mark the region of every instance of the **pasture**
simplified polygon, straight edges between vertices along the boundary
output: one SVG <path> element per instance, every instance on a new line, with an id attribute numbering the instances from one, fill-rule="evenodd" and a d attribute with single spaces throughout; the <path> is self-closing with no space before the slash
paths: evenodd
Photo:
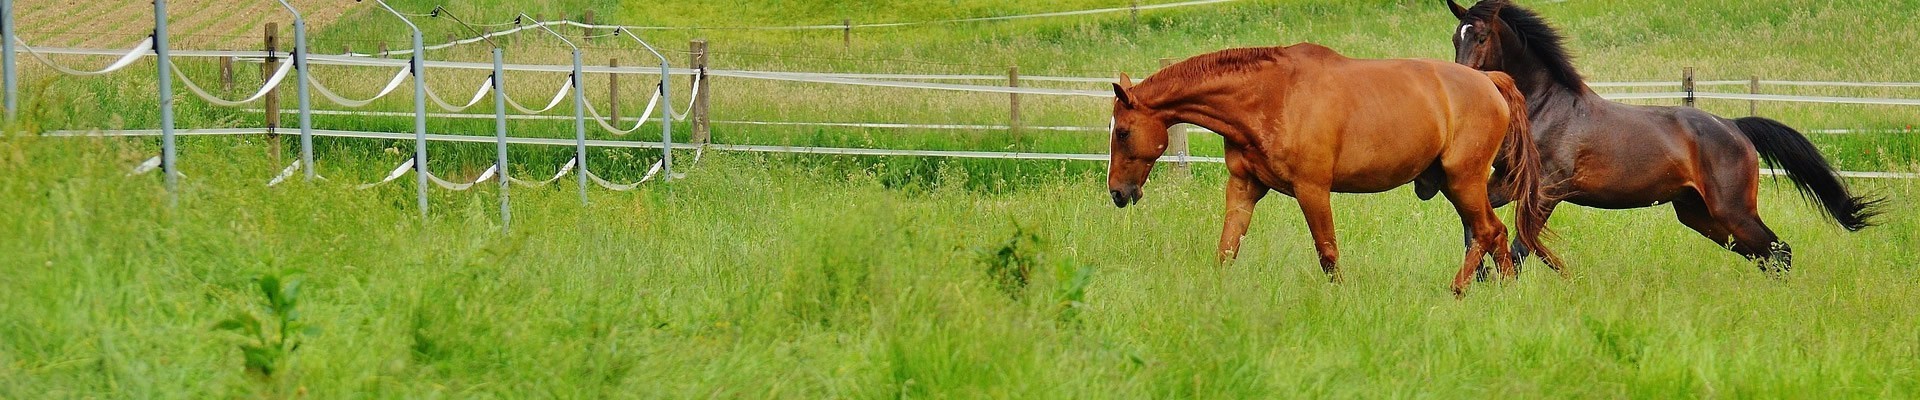
<path id="1" fill-rule="evenodd" d="M 0 398 L 880 398 L 1661 397 L 1896 398 L 1920 396 L 1920 213 L 1918 180 L 1851 179 L 1857 191 L 1891 198 L 1880 226 L 1847 234 L 1786 185 L 1763 181 L 1760 213 L 1797 252 L 1792 274 L 1773 278 L 1675 222 L 1670 207 L 1618 211 L 1562 206 L 1551 223 L 1572 275 L 1562 280 L 1532 261 L 1518 281 L 1476 285 L 1460 300 L 1447 290 L 1461 250 L 1459 221 L 1444 201 L 1419 202 L 1410 189 L 1333 197 L 1346 282 L 1326 284 L 1293 199 L 1271 195 L 1261 206 L 1237 264 L 1214 264 L 1225 176 L 1218 165 L 1160 166 L 1143 202 L 1121 211 L 1106 198 L 1103 163 L 710 153 L 676 166 L 686 178 L 629 192 L 591 191 L 585 207 L 569 184 L 513 191 L 513 229 L 502 230 L 492 189 L 431 192 L 432 216 L 420 219 L 409 180 L 360 192 L 353 185 L 378 179 L 411 144 L 387 141 L 319 139 L 323 181 L 262 185 L 286 164 L 267 155 L 278 144 L 256 136 L 182 139 L 183 184 L 178 205 L 170 208 L 157 174 L 127 174 L 158 150 L 151 139 L 39 137 L 40 130 L 145 128 L 154 123 L 151 62 L 106 78 L 57 77 L 25 65 L 25 111 L 0 144 Z M 715 56 L 721 67 L 845 72 L 994 73 L 1012 63 L 1033 74 L 1102 76 L 1111 71 L 1150 71 L 1158 60 L 1224 47 L 1314 40 L 1358 56 L 1446 57 L 1447 14 L 1435 1 L 1250 1 L 1142 15 L 1142 27 L 1119 15 L 857 32 L 854 48 L 841 50 L 839 33 L 697 32 L 739 54 Z M 1908 50 L 1916 40 L 1914 5 L 1897 2 L 1683 2 L 1576 1 L 1535 6 L 1566 29 L 1593 80 L 1675 79 L 1684 64 L 1735 80 L 1753 74 L 1812 80 L 1917 81 Z M 741 120 L 1003 123 L 1006 96 L 840 88 L 740 80 L 715 83 L 715 108 Z M 1111 6 L 1110 2 L 969 1 L 908 7 L 813 4 L 767 13 L 768 2 L 627 2 L 591 5 L 604 19 L 654 25 L 830 23 L 852 13 L 880 21 L 924 20 Z M 1106 136 L 1097 132 L 968 132 L 715 125 L 715 142 L 1103 153 Z M 313 330 L 265 336 L 298 338 L 299 347 L 272 357 L 272 376 L 248 370 L 248 335 L 218 328 L 238 314 L 274 319 L 259 288 L 262 277 L 297 279 L 297 322 Z M 1811 137 L 1846 170 L 1920 171 L 1912 132 Z M 1762 103 L 1760 112 L 1802 128 L 1890 128 L 1920 120 L 1913 108 Z M 1037 98 L 1026 104 L 1029 121 L 1042 125 L 1102 126 L 1109 109 L 1104 100 Z M 392 18 L 356 5 L 314 33 L 337 44 L 392 32 Z M 492 145 L 434 144 L 435 167 L 468 178 L 490 162 Z M 180 120 L 194 127 L 252 126 L 259 114 L 186 100 Z M 469 19 L 504 20 L 508 7 L 554 15 L 578 3 L 495 0 L 455 8 Z M 547 175 L 569 156 L 563 149 L 514 146 L 516 175 Z M 593 150 L 610 177 L 636 178 L 657 151 Z M 323 128 L 409 131 L 405 119 L 344 117 L 318 121 Z M 1916 89 L 1776 88 L 1784 93 L 1914 98 Z M 523 62 L 560 63 L 566 52 L 530 38 L 509 42 Z M 315 72 L 357 93 L 372 91 L 378 71 Z M 432 120 L 432 131 L 490 135 L 491 121 Z M 571 137 L 564 123 L 515 122 L 516 136 Z M 1703 109 L 1744 116 L 1746 102 L 1705 101 Z M 1195 135 L 1196 154 L 1219 154 L 1218 138 Z M 438 2 L 397 0 L 396 7 L 422 12 Z M 696 33 L 667 32 L 657 42 L 682 43 Z M 375 108 L 405 109 L 396 97 Z"/>

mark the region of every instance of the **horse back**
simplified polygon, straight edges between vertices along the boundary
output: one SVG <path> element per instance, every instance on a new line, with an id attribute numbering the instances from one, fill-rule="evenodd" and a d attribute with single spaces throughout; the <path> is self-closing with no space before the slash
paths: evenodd
<path id="1" fill-rule="evenodd" d="M 1410 181 L 1439 160 L 1441 155 L 1464 140 L 1468 145 L 1497 147 L 1509 116 L 1505 99 L 1483 72 L 1448 62 L 1407 59 L 1330 59 L 1308 65 L 1296 65 L 1292 75 L 1295 79 L 1285 110 L 1289 122 L 1283 140 L 1308 155 L 1317 151 L 1334 167 L 1335 191 L 1366 192 L 1387 190 Z"/>

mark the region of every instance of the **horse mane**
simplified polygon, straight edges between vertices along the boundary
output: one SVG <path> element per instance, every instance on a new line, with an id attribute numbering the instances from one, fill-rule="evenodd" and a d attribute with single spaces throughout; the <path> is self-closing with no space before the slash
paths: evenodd
<path id="1" fill-rule="evenodd" d="M 1579 87 L 1584 85 L 1584 79 L 1574 67 L 1572 57 L 1564 47 L 1564 37 L 1535 12 L 1514 4 L 1509 0 L 1483 0 L 1472 6 L 1468 11 L 1469 18 L 1483 21 L 1494 17 L 1496 13 L 1501 21 L 1513 31 L 1532 54 L 1548 71 L 1552 79 L 1568 87 Z"/>
<path id="2" fill-rule="evenodd" d="M 1223 75 L 1247 73 L 1259 71 L 1263 67 L 1284 57 L 1284 47 L 1258 47 L 1256 48 L 1232 48 L 1195 56 L 1171 65 L 1147 78 L 1142 84 L 1165 80 L 1184 82 L 1211 78 Z"/>

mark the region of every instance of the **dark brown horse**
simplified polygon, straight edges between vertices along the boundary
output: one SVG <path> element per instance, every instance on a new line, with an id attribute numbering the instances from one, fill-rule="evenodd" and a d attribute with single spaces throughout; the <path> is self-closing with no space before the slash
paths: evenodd
<path id="1" fill-rule="evenodd" d="M 1286 47 L 1231 49 L 1194 57 L 1164 69 L 1136 86 L 1123 74 L 1115 90 L 1108 185 L 1116 207 L 1138 202 L 1152 166 L 1168 147 L 1167 127 L 1185 122 L 1209 129 L 1224 136 L 1227 173 L 1225 225 L 1218 248 L 1221 262 L 1235 258 L 1256 203 L 1271 189 L 1297 198 L 1316 245 L 1322 267 L 1332 281 L 1339 281 L 1330 192 L 1369 193 L 1389 190 L 1419 178 L 1437 182 L 1474 238 L 1452 287 L 1462 294 L 1474 271 L 1490 251 L 1504 274 L 1515 274 L 1506 246 L 1507 230 L 1495 216 L 1488 200 L 1490 190 L 1516 200 L 1516 239 L 1551 259 L 1538 240 L 1544 228 L 1538 163 L 1524 111 L 1525 101 L 1510 77 L 1436 60 L 1353 60 L 1317 44 L 1300 44 Z M 1496 173 L 1512 184 L 1492 190 L 1488 180 Z"/>
<path id="2" fill-rule="evenodd" d="M 1481 1 L 1469 9 L 1445 0 L 1460 24 L 1452 33 L 1457 62 L 1480 70 L 1508 72 L 1525 92 L 1535 140 L 1540 144 L 1549 211 L 1561 200 L 1595 208 L 1626 209 L 1672 203 L 1680 222 L 1717 243 L 1759 263 L 1763 271 L 1776 264 L 1782 272 L 1790 268 L 1791 250 L 1764 224 L 1756 211 L 1760 158 L 1783 170 L 1806 198 L 1819 202 L 1826 214 L 1849 231 L 1871 226 L 1878 201 L 1853 195 L 1814 146 L 1800 132 L 1771 119 L 1752 117 L 1728 120 L 1694 108 L 1625 105 L 1603 99 L 1586 85 L 1562 46 L 1562 36 L 1531 11 L 1502 0 Z M 1514 242 L 1514 256 L 1525 259 L 1528 243 Z M 1496 196 L 1495 205 L 1505 202 Z"/>

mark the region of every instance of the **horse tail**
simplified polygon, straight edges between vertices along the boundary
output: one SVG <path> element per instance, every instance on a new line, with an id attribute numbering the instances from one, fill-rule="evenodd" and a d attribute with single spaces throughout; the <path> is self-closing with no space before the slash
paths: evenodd
<path id="1" fill-rule="evenodd" d="M 1880 213 L 1879 206 L 1883 199 L 1873 199 L 1852 195 L 1844 183 L 1814 145 L 1799 132 L 1777 121 L 1758 117 L 1747 117 L 1734 120 L 1735 126 L 1749 139 L 1763 160 L 1784 172 L 1808 201 L 1818 202 L 1829 217 L 1849 231 L 1856 231 L 1877 224 L 1871 220 Z"/>
<path id="2" fill-rule="evenodd" d="M 1555 253 L 1542 244 L 1542 236 L 1551 236 L 1547 223 L 1546 204 L 1551 201 L 1542 184 L 1542 168 L 1537 147 L 1532 136 L 1527 104 L 1524 97 L 1511 77 L 1507 74 L 1499 72 L 1486 72 L 1487 76 L 1491 79 L 1506 101 L 1510 112 L 1510 122 L 1498 157 L 1505 162 L 1504 174 L 1495 178 L 1502 183 L 1501 188 L 1515 204 L 1515 235 L 1521 244 L 1537 253 L 1549 265 L 1564 265 Z"/>

